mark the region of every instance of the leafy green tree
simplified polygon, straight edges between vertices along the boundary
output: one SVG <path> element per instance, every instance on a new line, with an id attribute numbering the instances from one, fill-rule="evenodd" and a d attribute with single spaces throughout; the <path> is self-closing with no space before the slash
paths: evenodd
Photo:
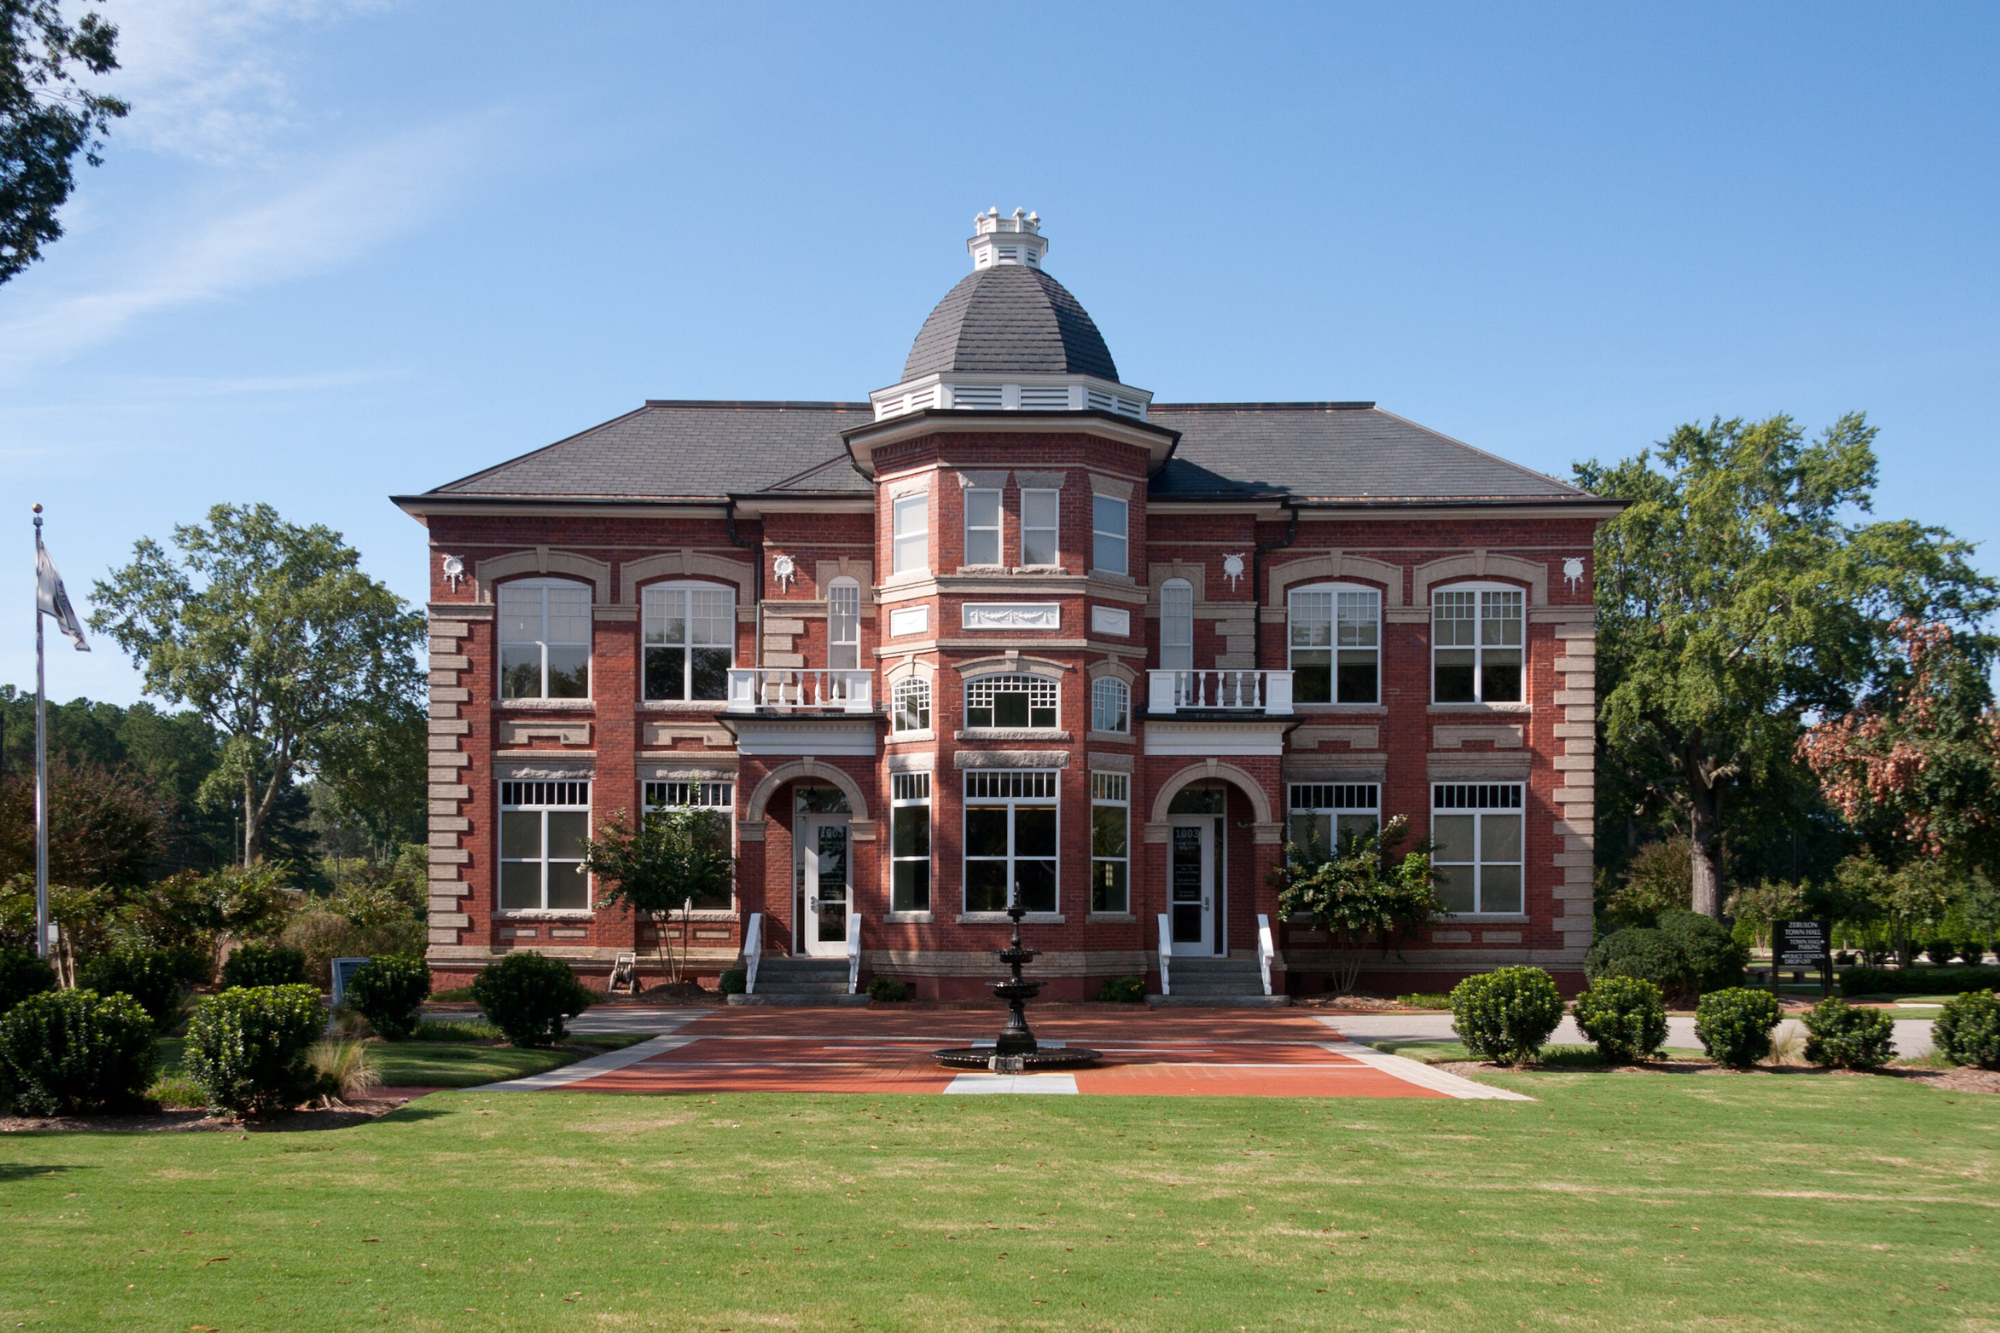
<path id="1" fill-rule="evenodd" d="M 118 68 L 114 53 L 117 28 L 95 13 L 86 13 L 73 26 L 64 19 L 58 0 L 0 0 L 0 284 L 40 257 L 42 248 L 63 235 L 56 215 L 75 187 L 71 164 L 80 153 L 93 167 L 102 163 L 98 154 L 111 120 L 127 114 L 124 101 L 85 90 L 75 82 L 79 68 L 100 76 Z"/>
<path id="2" fill-rule="evenodd" d="M 1278 892 L 1281 910 L 1286 914 L 1307 913 L 1331 938 L 1338 962 L 1334 985 L 1343 994 L 1352 991 L 1364 962 L 1363 950 L 1373 942 L 1386 954 L 1392 945 L 1421 931 L 1443 911 L 1433 880 L 1429 841 L 1420 839 L 1392 865 L 1389 856 L 1410 836 L 1407 820 L 1400 816 L 1364 833 L 1349 831 L 1340 834 L 1337 846 L 1329 851 L 1314 841 L 1305 846 L 1288 845 L 1285 862 L 1273 870 L 1269 881 Z"/>
<path id="3" fill-rule="evenodd" d="M 1601 749 L 1634 785 L 1670 806 L 1690 837 L 1691 906 L 1709 917 L 1721 913 L 1719 853 L 1738 790 L 1780 777 L 1791 766 L 1803 716 L 1845 710 L 1886 668 L 1894 622 L 1904 616 L 1967 626 L 1995 607 L 1996 585 L 1969 566 L 1970 547 L 1943 530 L 1905 521 L 1855 522 L 1870 506 L 1876 471 L 1873 428 L 1856 413 L 1842 418 L 1811 443 L 1789 416 L 1683 425 L 1665 443 L 1615 465 L 1579 464 L 1575 476 L 1586 489 L 1632 502 L 1600 531 L 1596 549 Z"/>
<path id="4" fill-rule="evenodd" d="M 356 751 L 351 737 L 372 727 L 393 726 L 419 704 L 424 678 L 415 653 L 427 630 L 424 617 L 358 569 L 359 555 L 328 527 L 296 527 L 262 504 L 244 508 L 220 504 L 209 511 L 208 524 L 175 526 L 176 558 L 148 537 L 136 543 L 133 562 L 94 585 L 92 626 L 117 641 L 143 670 L 147 693 L 191 707 L 226 738 L 221 762 L 203 786 L 210 797 L 231 790 L 241 800 L 244 865 L 261 855 L 265 822 L 298 776 L 318 773 L 338 783 Z"/>
<path id="5" fill-rule="evenodd" d="M 58 759 L 50 764 L 50 872 L 53 882 L 124 889 L 142 884 L 158 869 L 164 846 L 166 813 L 150 785 L 129 771 Z M 34 784 L 30 778 L 0 778 L 0 880 L 33 872 L 35 851 Z"/>
<path id="6" fill-rule="evenodd" d="M 652 919 L 664 969 L 672 982 L 678 982 L 688 943 L 685 920 L 681 953 L 677 957 L 669 946 L 666 927 L 672 913 L 688 904 L 727 905 L 735 866 L 726 818 L 718 811 L 690 806 L 650 812 L 634 825 L 621 809 L 603 823 L 599 837 L 586 841 L 583 868 L 597 879 L 601 905 L 621 904 Z"/>

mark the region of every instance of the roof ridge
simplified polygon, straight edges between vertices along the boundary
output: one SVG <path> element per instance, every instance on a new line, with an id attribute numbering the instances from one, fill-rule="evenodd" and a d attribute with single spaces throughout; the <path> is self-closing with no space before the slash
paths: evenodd
<path id="1" fill-rule="evenodd" d="M 874 412 L 873 404 L 867 401 L 855 402 L 799 400 L 677 400 L 648 398 L 640 410 L 677 408 L 702 409 L 779 409 L 858 411 Z"/>
<path id="2" fill-rule="evenodd" d="M 1151 410 L 1161 411 L 1209 412 L 1232 411 L 1335 411 L 1380 410 L 1374 401 L 1353 400 L 1349 401 L 1258 401 L 1236 402 L 1174 403 L 1154 401 L 1150 406 Z"/>

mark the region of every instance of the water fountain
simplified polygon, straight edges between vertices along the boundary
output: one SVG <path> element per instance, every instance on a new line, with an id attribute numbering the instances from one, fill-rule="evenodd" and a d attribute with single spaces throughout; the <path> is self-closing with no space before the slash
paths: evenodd
<path id="1" fill-rule="evenodd" d="M 1021 921 L 1026 914 L 1016 887 L 1006 914 L 1014 921 L 1010 946 L 996 952 L 996 957 L 1012 971 L 1009 979 L 992 983 L 996 996 L 1009 1002 L 1008 1018 L 992 1047 L 976 1046 L 935 1050 L 934 1059 L 944 1067 L 1007 1073 L 1059 1072 L 1092 1066 L 1102 1058 L 1098 1051 L 1062 1046 L 1040 1047 L 1025 1018 L 1024 1003 L 1038 994 L 1044 983 L 1022 977 L 1023 965 L 1038 956 L 1038 951 L 1024 948 L 1021 936 Z"/>

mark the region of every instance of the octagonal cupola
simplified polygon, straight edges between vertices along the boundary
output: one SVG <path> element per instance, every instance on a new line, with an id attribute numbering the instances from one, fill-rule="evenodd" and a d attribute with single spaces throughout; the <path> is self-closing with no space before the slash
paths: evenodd
<path id="1" fill-rule="evenodd" d="M 936 306 L 917 335 L 898 384 L 871 394 L 877 420 L 929 409 L 970 411 L 1105 412 L 1144 420 L 1151 393 L 1122 384 L 1108 347 L 1093 320 L 1077 299 L 1042 267 L 1048 246 L 1039 215 L 1018 208 L 1008 217 L 994 208 L 975 216 L 975 233 L 966 242 L 974 267 Z"/>

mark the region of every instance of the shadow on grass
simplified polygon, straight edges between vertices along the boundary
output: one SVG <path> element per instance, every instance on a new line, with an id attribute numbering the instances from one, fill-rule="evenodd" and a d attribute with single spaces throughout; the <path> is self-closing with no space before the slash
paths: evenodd
<path id="1" fill-rule="evenodd" d="M 101 1169 L 96 1167 L 86 1167 L 64 1164 L 29 1164 L 0 1162 L 0 1183 L 5 1183 L 61 1174 L 74 1171 Z"/>

